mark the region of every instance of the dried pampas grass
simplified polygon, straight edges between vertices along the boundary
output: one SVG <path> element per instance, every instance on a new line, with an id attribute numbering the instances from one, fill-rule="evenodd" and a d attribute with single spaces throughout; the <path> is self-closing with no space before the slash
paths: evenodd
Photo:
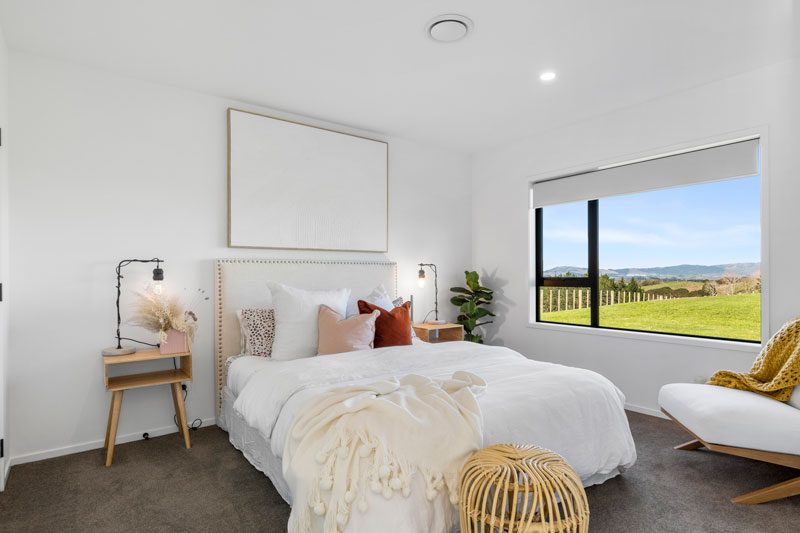
<path id="1" fill-rule="evenodd" d="M 184 310 L 177 296 L 169 296 L 146 291 L 138 291 L 136 294 L 139 299 L 129 323 L 158 334 L 160 343 L 166 342 L 167 332 L 172 329 L 185 333 L 192 341 L 196 328 L 197 317 L 193 311 Z"/>

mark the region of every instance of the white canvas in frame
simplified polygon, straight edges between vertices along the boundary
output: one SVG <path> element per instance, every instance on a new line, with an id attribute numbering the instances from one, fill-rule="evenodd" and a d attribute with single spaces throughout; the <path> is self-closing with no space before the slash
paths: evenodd
<path id="1" fill-rule="evenodd" d="M 387 143 L 237 110 L 228 109 L 229 172 L 229 247 L 246 247 L 386 252 L 388 247 L 387 239 L 388 209 Z"/>

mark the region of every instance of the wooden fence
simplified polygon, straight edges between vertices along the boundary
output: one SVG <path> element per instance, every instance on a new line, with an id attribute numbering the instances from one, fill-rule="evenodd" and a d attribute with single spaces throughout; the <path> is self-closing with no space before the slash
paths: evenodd
<path id="1" fill-rule="evenodd" d="M 540 288 L 539 295 L 539 309 L 540 313 L 589 308 L 591 304 L 590 290 L 585 288 Z M 676 298 L 670 296 L 653 294 L 646 292 L 634 292 L 622 291 L 600 290 L 600 305 L 604 306 L 646 301 L 669 300 Z"/>

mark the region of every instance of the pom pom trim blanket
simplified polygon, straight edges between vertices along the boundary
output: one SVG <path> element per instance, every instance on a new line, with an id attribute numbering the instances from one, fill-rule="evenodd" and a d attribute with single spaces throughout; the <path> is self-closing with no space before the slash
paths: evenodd
<path id="1" fill-rule="evenodd" d="M 417 375 L 389 379 L 369 384 L 338 387 L 322 394 L 299 414 L 291 428 L 284 453 L 284 475 L 295 498 L 288 529 L 290 533 L 308 533 L 321 530 L 327 533 L 336 533 L 348 524 L 351 512 L 368 512 L 367 490 L 387 498 L 410 496 L 413 475 L 424 478 L 426 499 L 432 502 L 440 491 L 446 491 L 451 505 L 458 502 L 458 475 L 464 463 L 472 453 L 482 447 L 482 416 L 476 398 L 487 385 L 479 376 L 466 372 L 455 372 L 451 379 L 440 381 Z"/>

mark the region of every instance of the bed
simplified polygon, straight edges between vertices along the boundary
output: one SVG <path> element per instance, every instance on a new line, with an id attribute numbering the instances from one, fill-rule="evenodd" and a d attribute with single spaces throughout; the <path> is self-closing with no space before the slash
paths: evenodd
<path id="1" fill-rule="evenodd" d="M 601 483 L 630 467 L 636 461 L 636 451 L 624 411 L 624 396 L 610 381 L 591 371 L 531 360 L 508 348 L 463 342 L 429 344 L 415 339 L 411 346 L 390 347 L 288 361 L 274 361 L 260 357 L 240 356 L 240 337 L 236 309 L 269 306 L 267 280 L 310 289 L 350 287 L 354 295 L 369 293 L 379 282 L 396 296 L 396 264 L 390 262 L 364 261 L 264 260 L 218 260 L 215 265 L 215 299 L 216 373 L 218 392 L 218 425 L 229 433 L 230 442 L 259 470 L 268 476 L 282 497 L 291 505 L 293 500 L 282 470 L 283 445 L 294 417 L 320 393 L 343 384 L 363 383 L 411 373 L 444 380 L 456 371 L 465 370 L 481 376 L 489 386 L 478 399 L 483 416 L 483 446 L 502 443 L 532 443 L 558 452 L 573 466 L 586 486 Z M 395 531 L 451 531 L 457 528 L 458 515 L 444 493 L 429 503 L 424 497 L 422 487 L 413 487 L 408 497 L 396 496 L 388 500 L 372 493 L 368 513 L 353 513 L 347 531 L 385 531 L 389 519 Z"/>

